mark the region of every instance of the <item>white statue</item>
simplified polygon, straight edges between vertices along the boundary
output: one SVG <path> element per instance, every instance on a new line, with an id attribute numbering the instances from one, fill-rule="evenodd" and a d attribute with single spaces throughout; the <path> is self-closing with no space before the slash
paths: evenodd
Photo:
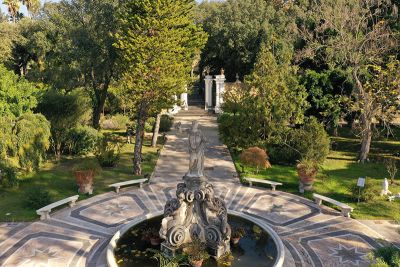
<path id="1" fill-rule="evenodd" d="M 389 190 L 389 183 L 387 178 L 384 178 L 384 181 L 382 183 L 382 187 L 381 196 L 385 196 L 389 194 L 391 194 L 391 192 Z"/>
<path id="2" fill-rule="evenodd" d="M 206 139 L 202 132 L 198 128 L 198 121 L 192 121 L 192 128 L 188 131 L 189 137 L 188 139 L 189 143 L 189 152 L 190 156 L 189 171 L 185 176 L 192 177 L 203 177 L 204 167 L 204 154 Z"/>

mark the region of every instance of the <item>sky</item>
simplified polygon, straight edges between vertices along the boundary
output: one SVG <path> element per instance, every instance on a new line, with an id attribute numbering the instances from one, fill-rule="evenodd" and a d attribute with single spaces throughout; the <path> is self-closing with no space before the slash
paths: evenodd
<path id="1" fill-rule="evenodd" d="M 7 13 L 8 12 L 7 10 L 7 6 L 6 6 L 2 4 L 3 2 L 3 0 L 0 0 L 1 6 L 0 4 L 1 10 L 3 13 Z M 56 2 L 60 0 L 41 0 L 42 4 L 46 2 Z M 26 9 L 23 5 L 20 10 L 20 12 L 25 13 L 26 11 Z"/>
<path id="2" fill-rule="evenodd" d="M 1 3 L 4 3 L 2 2 L 4 1 L 0 0 L 1 6 L 0 4 L 1 10 L 3 13 L 7 13 L 8 11 L 7 12 L 7 7 Z M 41 0 L 42 4 L 46 2 L 57 2 L 60 0 Z M 26 11 L 26 9 L 23 5 L 20 10 L 20 12 L 25 13 Z M 197 2 L 201 2 L 201 0 L 196 0 Z"/>

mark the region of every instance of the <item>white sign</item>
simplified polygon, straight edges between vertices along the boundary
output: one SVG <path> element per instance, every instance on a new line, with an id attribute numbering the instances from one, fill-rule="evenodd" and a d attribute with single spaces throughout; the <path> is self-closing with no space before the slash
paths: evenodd
<path id="1" fill-rule="evenodd" d="M 365 185 L 365 178 L 361 177 L 359 179 L 358 177 L 357 186 L 360 187 L 364 187 Z"/>

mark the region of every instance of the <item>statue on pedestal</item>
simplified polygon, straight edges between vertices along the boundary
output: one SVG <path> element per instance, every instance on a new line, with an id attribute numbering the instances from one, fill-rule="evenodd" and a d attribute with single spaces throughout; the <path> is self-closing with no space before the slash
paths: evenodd
<path id="1" fill-rule="evenodd" d="M 186 176 L 189 177 L 204 177 L 204 153 L 205 149 L 206 139 L 202 132 L 198 128 L 198 121 L 192 121 L 192 128 L 188 132 L 189 136 L 188 139 L 190 159 L 189 162 L 189 170 Z"/>
<path id="2" fill-rule="evenodd" d="M 208 182 L 204 172 L 205 148 L 206 138 L 198 128 L 198 121 L 192 121 L 192 128 L 188 130 L 188 142 L 190 158 L 189 161 L 189 170 L 183 178 L 184 182 L 177 185 L 176 198 L 168 200 L 164 209 L 164 217 L 160 231 L 160 236 L 166 240 L 161 244 L 161 249 L 166 256 L 174 256 L 176 252 L 185 244 L 192 242 L 192 238 L 197 238 L 206 244 L 211 255 L 218 258 L 224 255 L 230 251 L 230 246 L 229 242 L 231 233 L 231 229 L 228 223 L 227 216 L 227 210 L 224 201 L 220 198 L 215 196 L 213 186 Z"/>
<path id="3" fill-rule="evenodd" d="M 382 187 L 381 196 L 385 196 L 387 195 L 392 193 L 389 190 L 389 183 L 387 178 L 386 177 L 382 183 Z"/>

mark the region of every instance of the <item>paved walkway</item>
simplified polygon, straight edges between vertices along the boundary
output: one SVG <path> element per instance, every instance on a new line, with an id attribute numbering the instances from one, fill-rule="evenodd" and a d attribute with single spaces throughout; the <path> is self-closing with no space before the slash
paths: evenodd
<path id="1" fill-rule="evenodd" d="M 66 208 L 56 212 L 50 220 L 30 223 L 9 223 L 0 225 L 0 266 L 105 266 L 105 248 L 113 234 L 127 222 L 151 212 L 162 211 L 165 201 L 174 196 L 176 185 L 187 169 L 188 157 L 186 150 L 186 135 L 172 132 L 158 162 L 155 174 L 150 184 L 141 189 L 134 187 L 124 189 L 118 194 L 111 192 L 82 201 L 72 209 Z M 207 174 L 213 182 L 217 192 L 225 201 L 228 209 L 242 212 L 264 220 L 280 235 L 286 248 L 285 267 L 316 266 L 368 266 L 367 254 L 371 249 L 381 246 L 376 240 L 381 237 L 369 228 L 355 220 L 341 217 L 340 213 L 328 208 L 321 209 L 309 200 L 287 193 L 243 186 L 239 182 L 229 153 L 218 139 L 216 119 L 210 116 L 194 117 L 176 117 L 176 120 L 183 122 L 183 127 L 189 127 L 191 119 L 198 119 L 201 128 L 209 140 L 205 166 Z"/>

